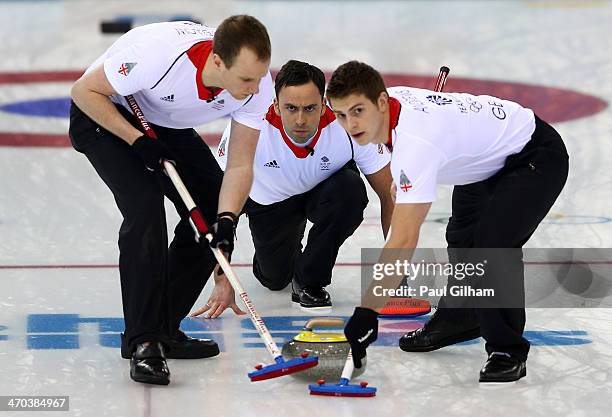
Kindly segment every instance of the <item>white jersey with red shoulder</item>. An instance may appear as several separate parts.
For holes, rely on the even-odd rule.
[[[336,120],[332,110],[327,108],[321,118],[317,134],[305,144],[297,144],[285,133],[280,116],[274,112],[274,107],[270,106],[261,130],[254,160],[254,179],[249,198],[260,204],[267,205],[282,201],[293,196],[307,192],[332,175],[353,159],[362,173],[367,176],[377,172],[390,163],[390,154],[384,145],[376,145],[360,146],[354,142]],[[221,167],[225,169],[231,127],[230,123],[223,134],[217,150],[217,159]]]
[[[111,97],[112,101],[129,108],[123,96],[132,94],[142,109],[147,120],[154,124],[171,128],[192,128],[229,115],[239,123],[255,129],[259,129],[266,111],[272,100],[273,90],[271,77],[269,73],[260,81],[259,93],[242,100],[235,99],[225,90],[212,91],[206,88],[202,82],[202,71],[207,58],[212,50],[212,41],[215,29],[191,22],[184,21],[157,23],[136,27],[120,37],[89,67],[87,71],[102,65],[106,76],[118,95]]]
[[[392,153],[391,171],[397,190],[396,203],[420,203],[433,202],[436,198],[436,184],[464,185],[487,179],[497,173],[503,167],[507,156],[520,152],[529,140],[535,129],[535,119],[533,111],[513,102],[486,95],[477,96],[464,93],[444,93],[409,87],[389,87],[391,119],[389,136]]]

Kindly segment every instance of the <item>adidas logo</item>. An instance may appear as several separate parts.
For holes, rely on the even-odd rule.
[[[174,94],[171,94],[171,95],[159,98],[162,100],[169,102],[173,102],[175,101],[174,98]]]
[[[215,101],[215,102],[212,106],[215,110],[219,110],[223,109],[224,105],[224,99],[219,99],[221,100]]]
[[[274,160],[269,162],[265,164],[264,163],[264,167],[280,168],[280,167],[276,160]]]

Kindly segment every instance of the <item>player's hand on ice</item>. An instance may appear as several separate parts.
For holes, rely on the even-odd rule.
[[[153,139],[143,135],[136,140],[132,145],[132,149],[138,154],[143,161],[146,168],[150,171],[161,171],[163,168],[163,160],[168,160],[176,165],[175,158],[172,153],[162,141],[158,139]]]
[[[235,293],[228,279],[217,266],[215,270],[215,286],[207,302],[204,306],[193,312],[190,316],[192,317],[196,317],[208,312],[205,318],[217,318],[228,308],[232,309],[236,315],[245,315],[246,313],[238,307],[235,301]],[[221,275],[216,274],[221,273]]]
[[[219,248],[225,255],[229,262],[230,261],[234,246],[235,231],[236,229],[238,219],[235,214],[228,212],[218,213],[217,221],[212,225],[211,230],[213,237],[212,241],[210,243],[211,247]]]
[[[396,200],[397,189],[397,187],[395,183],[395,182],[391,182],[390,192],[391,198],[393,202],[394,204]]]
[[[362,360],[366,355],[366,348],[377,339],[378,329],[378,313],[372,309],[361,307],[356,307],[354,313],[345,326],[344,333],[351,347],[353,360],[355,368],[361,368],[362,364]]]

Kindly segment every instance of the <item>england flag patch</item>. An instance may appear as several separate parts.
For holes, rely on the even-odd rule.
[[[123,63],[120,68],[119,67],[118,73],[122,75],[127,76],[131,71],[137,64],[138,63]]]
[[[401,170],[400,177],[400,189],[404,192],[408,192],[408,190],[412,188],[412,184],[411,182],[403,171],[404,170]]]

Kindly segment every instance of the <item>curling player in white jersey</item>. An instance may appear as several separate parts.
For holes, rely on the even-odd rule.
[[[219,350],[215,341],[188,338],[179,328],[180,323],[190,310],[216,265],[214,257],[207,243],[196,244],[187,211],[168,177],[162,174],[162,159],[171,160],[206,218],[213,226],[214,238],[211,244],[231,255],[237,214],[241,211],[252,182],[252,163],[261,124],[273,96],[269,67],[271,52],[270,41],[265,27],[254,17],[241,15],[227,18],[216,29],[189,22],[172,22],[147,25],[133,29],[121,37],[91,65],[73,87],[69,134],[74,148],[85,155],[112,192],[123,219],[119,234],[120,274],[125,326],[121,349],[122,357],[131,359],[131,378],[136,381],[164,385],[171,381],[165,358],[203,358],[217,355]],[[226,116],[231,116],[233,153],[224,176],[209,148],[195,131],[194,127]],[[158,137],[155,141],[143,134],[125,99],[126,95],[133,95]],[[164,206],[164,196],[172,200],[181,218],[169,247]]]
[[[505,248],[502,257],[494,256],[486,266],[480,285],[494,284],[498,293],[494,305],[468,298],[443,297],[435,313],[423,328],[404,335],[400,340],[400,348],[409,352],[425,352],[481,336],[485,339],[488,358],[480,373],[480,382],[513,382],[526,375],[526,362],[530,344],[523,336],[525,323],[524,294],[524,274],[521,249],[544,218],[562,190],[568,176],[568,156],[561,137],[551,126],[534,115],[533,111],[513,102],[490,96],[478,96],[462,93],[442,93],[410,87],[394,87],[387,89],[379,73],[364,63],[350,61],[335,70],[327,88],[327,96],[338,121],[358,144],[386,144],[392,151],[391,169],[397,193],[390,235],[384,248],[403,248],[408,252],[417,245],[421,225],[436,196],[436,184],[454,184],[451,216],[446,232],[450,262],[455,263],[470,261],[479,250],[487,254],[486,248]],[[377,337],[377,308],[385,302],[366,293],[362,306],[357,308],[344,329],[351,346],[356,367],[360,365],[366,349]],[[393,288],[399,282],[390,282],[388,288]]]
[[[362,222],[364,210],[368,202],[365,186],[360,176],[361,171],[380,199],[382,231],[386,236],[394,204],[390,195],[391,177],[389,167],[390,155],[383,145],[357,146],[337,122],[324,100],[325,76],[319,68],[304,62],[291,60],[282,67],[275,79],[276,97],[266,116],[257,147],[254,165],[254,182],[245,208],[254,244],[253,274],[268,289],[278,291],[292,284],[292,301],[306,310],[329,309],[333,302],[325,288],[331,283],[332,273],[340,247]],[[225,166],[225,158],[234,152],[233,139],[233,126],[228,126],[221,140],[218,150],[220,164]],[[306,245],[301,247],[307,221],[312,222]]]

